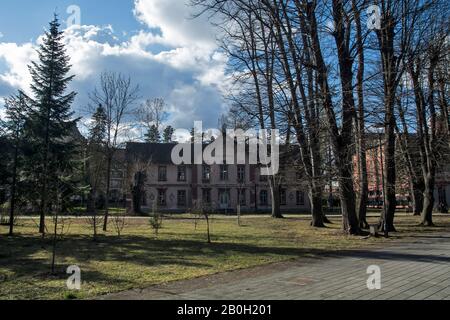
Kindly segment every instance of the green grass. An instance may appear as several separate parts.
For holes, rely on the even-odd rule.
[[[15,237],[11,238],[6,237],[7,227],[0,226],[0,299],[83,299],[134,288],[141,288],[155,284],[197,277],[210,274],[304,257],[320,258],[325,252],[374,246],[383,246],[386,242],[405,241],[418,232],[423,232],[422,228],[416,227],[418,218],[404,217],[397,219],[398,233],[390,239],[353,237],[346,236],[341,233],[339,220],[333,220],[334,224],[326,229],[314,229],[309,227],[309,220],[301,217],[290,217],[281,221],[263,217],[253,217],[243,218],[241,227],[237,226],[236,220],[223,217],[215,217],[212,221],[212,244],[206,244],[205,221],[200,221],[195,231],[194,220],[186,219],[165,220],[159,236],[155,237],[147,219],[130,219],[120,239],[114,234],[112,224],[109,232],[100,236],[97,242],[93,241],[89,225],[82,219],[72,220],[69,231],[58,244],[57,253],[57,275],[50,275],[51,240],[49,236],[43,239],[38,235],[36,223],[31,220],[21,220]],[[82,272],[82,288],[78,293],[66,290],[66,268],[71,265],[78,265]],[[447,216],[435,220],[442,227],[424,230],[450,230],[450,222]]]

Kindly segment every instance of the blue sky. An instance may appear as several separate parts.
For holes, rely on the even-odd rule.
[[[167,123],[177,128],[192,128],[194,121],[202,120],[205,126],[216,127],[218,118],[227,110],[223,98],[223,92],[227,90],[225,73],[226,57],[218,51],[215,31],[205,17],[198,19],[191,18],[195,9],[185,4],[185,0],[58,0],[2,0],[0,4],[0,117],[3,98],[14,93],[18,89],[29,90],[30,80],[27,65],[36,58],[36,50],[39,40],[52,17],[54,12],[58,13],[64,29],[66,45],[73,66],[72,72],[77,76],[69,88],[79,93],[73,107],[78,115],[86,116],[84,111],[89,103],[88,94],[97,85],[100,72],[113,71],[129,75],[134,83],[140,86],[142,99],[153,98],[165,98],[170,116]],[[68,27],[66,22],[70,15],[66,12],[69,5],[77,5],[81,12],[81,24]]]
[[[42,0],[38,1],[26,0],[2,0],[1,7],[0,31],[3,35],[2,41],[26,42],[31,39],[35,39],[40,35],[47,20],[51,19],[53,12],[57,12],[63,19],[67,15],[66,10],[70,5],[78,5],[82,10],[82,23],[88,25],[106,25],[111,24],[116,31],[120,32],[125,31],[129,33],[137,30],[143,26],[137,21],[133,13],[134,0],[80,0],[76,1],[70,0]],[[20,26],[17,24],[20,20]]]

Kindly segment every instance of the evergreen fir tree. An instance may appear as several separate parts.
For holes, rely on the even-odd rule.
[[[96,200],[98,196],[98,193],[101,188],[103,180],[102,178],[106,175],[105,170],[106,159],[105,152],[105,141],[107,134],[107,115],[105,109],[102,105],[100,105],[93,114],[92,117],[92,123],[89,129],[87,152],[87,156],[85,178],[86,183],[89,187],[88,202],[87,208],[89,213],[93,213],[96,214]]]
[[[33,110],[30,114],[30,120],[28,124],[29,156],[29,178],[34,182],[34,186],[37,190],[40,218],[39,230],[43,235],[45,231],[45,216],[51,212],[52,204],[50,199],[57,199],[62,180],[67,186],[68,176],[73,176],[76,162],[75,155],[77,144],[71,137],[75,131],[77,120],[73,120],[73,113],[70,107],[77,93],[74,92],[66,93],[68,85],[74,76],[68,74],[71,67],[63,41],[63,32],[59,30],[60,25],[56,14],[38,50],[39,62],[33,62],[29,68],[32,78],[31,88],[34,96],[30,98]]]
[[[161,138],[160,133],[157,126],[156,125],[152,125],[145,137],[146,142],[153,143],[159,143],[161,142]]]
[[[25,109],[25,99],[23,94],[20,91],[18,95],[5,99],[5,106],[6,118],[7,120],[4,125],[7,134],[9,145],[11,150],[9,159],[5,163],[5,168],[7,168],[9,178],[10,194],[9,202],[10,206],[9,231],[9,236],[13,235],[15,213],[18,196],[19,174],[22,162],[21,160],[23,140],[23,130],[26,122]]]
[[[96,109],[96,111],[92,116],[93,123],[89,129],[89,143],[92,144],[96,144],[100,145],[103,144],[107,133],[106,134],[107,122],[107,116],[104,108],[102,105],[98,105],[100,106]]]
[[[163,139],[164,143],[171,143],[173,142],[172,137],[174,133],[175,130],[174,129],[172,126],[167,126],[164,131],[163,134]]]

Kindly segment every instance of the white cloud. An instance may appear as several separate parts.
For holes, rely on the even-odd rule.
[[[68,55],[71,57],[72,71],[76,76],[70,87],[79,93],[73,107],[80,112],[88,103],[87,93],[97,85],[100,73],[107,70],[119,72],[130,75],[134,83],[139,84],[143,98],[163,97],[170,108],[171,116],[168,122],[175,127],[190,128],[195,120],[203,120],[206,126],[216,126],[218,117],[225,111],[221,94],[226,88],[225,66],[226,58],[216,50],[213,28],[202,18],[192,21],[193,8],[187,6],[178,0],[135,0],[135,16],[147,26],[158,29],[162,32],[144,28],[124,42],[117,39],[112,26],[72,26],[65,31],[65,38]],[[27,65],[37,58],[35,50],[41,38],[36,41],[19,45],[14,43],[0,43],[0,95],[4,95],[13,88],[29,89],[30,78]]]
[[[207,49],[214,50],[216,46],[215,41],[215,32],[205,15],[194,19],[194,15],[197,13],[198,9],[189,5],[189,0],[135,0],[135,7],[134,12],[139,21],[151,28],[157,28],[161,31],[162,35],[158,40],[162,43],[174,46],[193,46],[193,45]]]
[[[37,56],[34,46],[30,43],[26,43],[22,45],[19,45],[15,43],[0,43],[0,61],[3,61],[6,71],[0,75],[0,86],[9,86],[15,88],[20,88],[28,91],[28,85],[31,78],[27,66],[31,59],[35,59]]]

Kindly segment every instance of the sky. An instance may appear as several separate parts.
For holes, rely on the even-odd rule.
[[[216,128],[219,116],[225,112],[227,107],[222,95],[227,91],[225,70],[227,61],[225,56],[219,51],[216,42],[216,31],[205,17],[193,18],[196,9],[186,4],[188,0],[42,0],[2,0],[0,4],[0,117],[2,112],[3,98],[21,89],[29,93],[30,78],[27,65],[37,57],[36,50],[44,31],[53,17],[54,12],[58,13],[62,27],[65,31],[65,42],[73,66],[71,72],[76,76],[69,89],[79,92],[73,106],[78,116],[86,116],[86,107],[89,102],[88,94],[98,83],[99,75],[105,71],[119,72],[130,77],[135,84],[139,85],[141,99],[164,98],[170,115],[166,123],[178,128],[192,128],[195,121],[203,121],[205,127]]]

